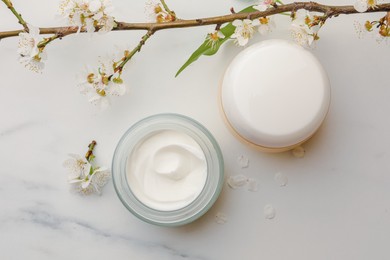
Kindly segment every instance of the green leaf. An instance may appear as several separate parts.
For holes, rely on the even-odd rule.
[[[221,33],[226,37],[222,39],[221,39],[213,46],[209,43],[207,39],[199,46],[197,50],[196,49],[189,58],[181,67],[178,71],[175,76],[176,77],[186,68],[200,57],[203,55],[209,56],[213,55],[218,52],[218,51],[222,44],[223,44],[228,40],[229,40],[231,36],[234,32],[235,30],[235,26],[231,24],[233,23],[229,23],[220,29]],[[254,6],[250,6],[240,11],[240,13],[248,13],[256,11],[258,11],[252,7]]]

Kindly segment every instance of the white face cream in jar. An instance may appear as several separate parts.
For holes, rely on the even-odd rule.
[[[179,209],[188,205],[196,199],[202,191],[207,179],[207,164],[205,156],[201,148],[196,141],[186,134],[180,131],[174,130],[161,130],[152,133],[139,140],[139,143],[134,148],[128,159],[126,172],[127,176],[127,182],[135,196],[144,204],[152,208],[163,211],[170,211]]]
[[[330,84],[326,72],[313,54],[309,51],[294,43],[281,40],[267,40],[251,46],[247,48],[234,58],[225,73],[221,87],[221,107],[228,126],[238,138],[264,151],[279,152],[289,150],[301,144],[310,138],[319,128],[326,116],[330,102]]]
[[[223,158],[218,144],[209,132],[197,122],[187,117],[175,114],[161,114],[146,118],[133,125],[124,135],[120,141],[115,152],[112,165],[114,186],[121,201],[134,215],[149,223],[166,226],[179,226],[193,221],[201,216],[210,208],[217,198],[222,188],[223,178]]]

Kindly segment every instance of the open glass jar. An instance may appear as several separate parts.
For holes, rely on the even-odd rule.
[[[199,123],[188,117],[176,114],[158,114],[141,120],[129,128],[120,140],[115,151],[112,164],[113,180],[114,186],[118,196],[126,208],[136,216],[142,220],[149,223],[164,226],[179,226],[192,222],[204,214],[214,203],[219,195],[223,185],[224,175],[224,169],[222,153],[216,141],[209,131]],[[199,148],[200,153],[194,152],[205,165],[204,181],[197,181],[198,187],[190,187],[191,183],[187,173],[193,165],[186,158],[177,160],[169,154],[166,158],[170,166],[179,160],[183,165],[164,173],[164,167],[157,166],[157,170],[146,165],[157,157],[157,152],[166,148],[150,149],[153,145],[159,145],[153,138],[164,137],[167,133],[183,137],[193,143],[192,147]],[[181,187],[181,191],[168,190],[170,198],[186,189],[198,189],[193,198],[180,206],[169,207],[159,206],[160,202],[149,198],[158,194],[155,190],[161,186],[172,185],[166,187],[178,187],[184,182],[188,186]],[[178,150],[174,150],[174,156],[182,156],[180,149],[184,149],[182,153],[193,152],[194,148],[184,145]],[[145,185],[146,189],[155,193],[142,195],[141,185]],[[169,143],[169,138],[161,138],[161,144]],[[148,177],[140,171],[147,169],[147,173],[152,175]],[[174,177],[166,181],[164,174]],[[183,176],[176,177],[178,172],[185,172]],[[140,163],[146,167],[132,167]],[[138,156],[139,151],[144,152],[142,156]],[[140,158],[146,158],[143,162],[139,162]],[[139,175],[143,177],[138,179],[133,177]],[[154,180],[149,185],[148,180]],[[164,192],[161,197],[165,196]]]

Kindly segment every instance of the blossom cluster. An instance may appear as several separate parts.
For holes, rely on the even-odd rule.
[[[91,163],[93,158],[88,160],[80,155],[74,154],[69,154],[70,158],[65,161],[63,165],[68,171],[68,183],[72,185],[71,187],[77,192],[84,195],[88,195],[94,193],[100,194],[102,189],[107,182],[110,178],[111,174],[108,168],[100,167],[94,167]]]
[[[291,32],[293,39],[299,44],[303,46],[308,47],[312,45],[314,41],[319,39],[318,35],[318,31],[323,23],[319,17],[311,14],[311,13],[305,10],[301,9],[294,13],[292,17]],[[232,23],[235,27],[235,31],[231,36],[239,46],[245,46],[254,35],[256,27],[260,35],[264,35],[268,34],[275,25],[269,17],[261,17],[261,18],[253,20],[246,19],[242,20],[236,20]],[[211,39],[209,40],[216,39],[215,38],[208,37]]]
[[[46,58],[46,53],[43,46],[40,49],[39,44],[43,39],[40,35],[40,29],[28,24],[29,32],[21,32],[19,35],[19,42],[17,51],[19,55],[19,60],[23,65],[31,70],[36,72],[40,72],[44,67],[44,61]]]
[[[148,17],[148,20],[152,22],[162,23],[167,22],[171,22],[176,20],[176,16],[175,13],[169,10],[165,10],[160,1],[154,0],[150,0],[146,2],[145,10]]]
[[[118,63],[112,60],[107,59],[106,61],[101,61],[99,69],[93,70],[88,69],[86,74],[81,75],[79,85],[80,89],[80,93],[86,95],[89,102],[97,106],[101,109],[106,109],[110,104],[110,97],[115,96],[123,96],[126,92],[126,87],[121,78],[121,71],[118,67]]]
[[[293,39],[299,44],[306,47],[311,46],[313,42],[319,39],[318,34],[318,30],[323,24],[323,20],[318,16],[312,14],[311,12],[302,9],[291,13],[292,20],[291,31]],[[230,38],[234,39],[236,44],[240,46],[245,46],[254,35],[257,30],[261,35],[265,35],[269,33],[275,25],[274,21],[269,17],[265,16],[251,20],[253,19],[234,20],[232,24],[235,28],[233,33]],[[260,0],[257,5],[253,5],[253,8],[261,12],[266,11],[271,8],[277,8],[278,3],[282,2],[275,0]],[[215,46],[225,37],[219,30],[216,30],[208,34],[206,38],[207,43],[213,48]]]
[[[318,32],[323,23],[323,22],[319,16],[313,15],[308,11],[301,9],[296,12],[292,17],[291,33],[294,40],[299,44],[306,47],[311,46],[313,42],[319,39]]]
[[[96,28],[99,28],[99,33],[106,33],[110,31],[114,28],[116,24],[114,18],[111,14],[113,10],[113,7],[110,0],[63,0],[60,5],[60,14],[69,20],[69,23],[78,27],[80,32],[82,26],[86,28],[87,32],[91,33],[96,31]]]
[[[388,12],[385,16],[378,20],[370,21],[366,21],[363,25],[357,22],[355,22],[355,28],[360,38],[364,37],[366,33],[373,32],[377,31],[376,35],[375,33],[377,42],[381,42],[386,39],[388,43],[388,41],[390,37],[390,12]]]
[[[235,30],[231,38],[235,39],[236,44],[240,46],[245,46],[254,35],[255,31],[255,27],[262,36],[268,34],[275,25],[274,24],[269,17],[260,17],[262,18],[252,20],[248,19],[240,20],[236,20],[231,23],[235,26]],[[253,6],[253,8],[259,11],[265,11],[269,8],[273,7],[277,4],[275,0],[260,0],[258,4]]]

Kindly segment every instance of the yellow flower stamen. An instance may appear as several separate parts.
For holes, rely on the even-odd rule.
[[[367,0],[367,5],[372,8],[376,8],[377,4],[377,0]]]
[[[104,85],[108,85],[109,81],[108,77],[106,75],[105,77],[105,73],[102,77],[102,82]]]
[[[310,17],[308,16],[306,16],[305,19],[305,24],[310,25],[311,21]]]
[[[122,79],[118,77],[119,78],[114,78],[112,81],[117,84],[123,84],[123,80]]]
[[[158,4],[159,5],[155,5],[153,9],[154,13],[157,14],[158,14],[163,11],[160,5]]]
[[[87,78],[87,82],[91,84],[95,83],[94,82],[94,75],[95,77],[94,73],[89,73],[91,74],[88,74]]]
[[[368,31],[372,31],[372,27],[373,27],[370,21],[366,21],[364,25],[365,29]]]
[[[269,22],[269,18],[267,17],[261,17],[260,19],[259,17],[260,24],[268,24]]]
[[[105,90],[101,89],[98,89],[96,90],[97,94],[98,94],[103,97],[107,96],[106,95],[106,94]]]

